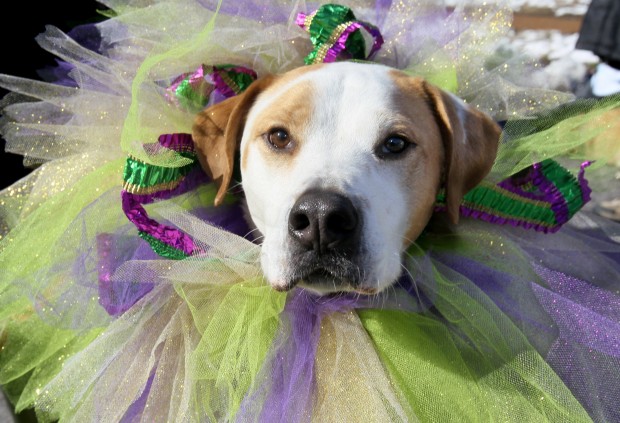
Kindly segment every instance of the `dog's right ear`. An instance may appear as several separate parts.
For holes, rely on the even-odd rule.
[[[275,76],[267,76],[253,82],[243,93],[210,107],[198,114],[194,122],[192,133],[193,140],[196,147],[197,155],[202,167],[218,186],[218,191],[215,198],[215,206],[221,204],[230,185],[233,173],[235,152],[240,144],[247,115],[259,94],[275,81]]]

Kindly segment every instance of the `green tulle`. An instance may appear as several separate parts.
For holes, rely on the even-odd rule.
[[[49,318],[57,313],[49,304],[61,304],[60,300],[71,277],[65,274],[71,270],[66,268],[44,284],[40,282],[46,278],[40,272],[59,265],[67,253],[75,259],[74,253],[67,250],[62,251],[55,247],[72,227],[82,231],[74,226],[76,216],[95,201],[110,187],[119,184],[123,163],[121,159],[103,165],[97,170],[75,181],[69,189],[50,198],[33,211],[0,242],[4,247],[0,253],[0,266],[2,273],[0,280],[0,334],[4,333],[0,358],[0,385],[9,384],[7,391],[18,411],[31,407],[41,388],[59,372],[65,360],[91,342],[95,332],[72,330],[61,324],[57,327],[58,322]],[[109,214],[103,213],[99,216],[98,223],[103,228],[107,222],[109,229],[116,228],[119,222]],[[89,298],[92,310],[99,308],[97,296]],[[74,316],[69,313],[67,319],[76,318],[88,321],[93,315]],[[32,306],[32,299],[38,304],[38,312],[46,314],[46,318],[39,316]],[[76,239],[75,249],[80,248]]]
[[[34,269],[46,269],[59,260],[57,253],[53,246],[66,231],[80,212],[112,187],[120,185],[124,160],[120,159],[104,164],[98,169],[77,180],[69,189],[52,197],[25,218],[18,228],[10,232],[0,243],[11,248],[0,248],[0,266],[3,270],[3,276],[0,287],[0,293],[14,285],[12,281],[20,280],[36,290]],[[102,228],[107,222],[110,230],[116,229],[118,222],[114,216],[101,214],[99,223]],[[4,302],[5,296],[0,296],[0,308],[5,306]]]
[[[63,344],[57,342],[53,345],[51,345],[53,353],[45,360],[38,364],[38,365],[29,376],[15,407],[17,412],[31,408],[50,381],[60,373],[66,361],[82,350],[94,340],[100,333],[102,329],[96,329],[83,334],[78,335],[74,334]],[[53,351],[54,347],[57,350]]]
[[[493,316],[488,315],[489,323],[485,329],[493,329],[491,333],[478,332],[476,341],[466,336],[461,338],[439,321],[416,314],[398,311],[361,310],[359,315],[394,383],[400,389],[403,401],[411,405],[420,421],[462,422],[499,421],[536,422],[591,422],[586,412],[540,356],[531,348],[524,347],[519,354],[513,354],[505,344],[507,340],[501,333],[506,328],[494,327]],[[460,328],[474,321],[467,322],[468,316],[475,315],[480,316],[481,310],[471,304],[459,307],[461,312],[469,311],[450,323]]]
[[[5,324],[3,329],[6,334],[3,340],[0,358],[0,385],[7,385],[6,391],[17,412],[33,406],[36,399],[42,392],[43,388],[61,371],[65,361],[93,341],[100,331],[99,328],[82,334],[72,330],[55,328],[44,322],[38,314],[30,307],[24,309]]]
[[[600,101],[584,100],[577,100],[541,114],[533,116],[529,119],[521,119],[509,120],[505,125],[496,159],[490,175],[487,179],[492,181],[497,182],[526,168],[532,164],[556,157],[568,156],[578,159],[584,158],[581,148],[587,143],[609,129],[609,112],[620,107],[620,95],[615,95]],[[606,159],[605,157],[588,157],[587,160]]]
[[[197,400],[210,421],[228,420],[236,413],[242,400],[253,385],[255,379],[271,346],[280,321],[279,317],[284,307],[286,294],[276,292],[264,283],[262,276],[232,286],[216,287],[203,291],[202,295],[193,292],[191,296],[185,296],[184,288],[177,286],[177,290],[184,298],[191,310],[197,330],[202,334],[201,341],[190,355],[192,374],[204,394]],[[226,412],[229,416],[224,420],[221,412]]]

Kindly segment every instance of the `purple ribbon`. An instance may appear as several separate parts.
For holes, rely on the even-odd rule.
[[[141,231],[164,243],[181,251],[186,255],[190,255],[194,252],[195,246],[191,237],[179,229],[164,225],[150,218],[142,205],[151,203],[158,200],[166,200],[189,191],[208,181],[208,176],[197,166],[196,168],[176,182],[174,187],[147,194],[131,193],[125,190],[121,192],[122,209],[130,221]],[[160,136],[158,140],[158,146],[180,152],[194,152],[194,145],[190,134],[165,134]]]
[[[532,184],[538,188],[543,194],[543,198],[523,190],[520,187],[513,184],[511,178],[497,185],[520,196],[539,201],[545,201],[551,205],[551,209],[554,213],[557,224],[561,226],[569,220],[569,209],[565,198],[555,185],[551,181],[546,178],[541,169],[541,163],[533,163],[528,179],[532,181]]]

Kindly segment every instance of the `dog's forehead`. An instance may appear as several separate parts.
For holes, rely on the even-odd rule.
[[[252,109],[248,121],[249,125],[258,116],[264,117],[273,114],[299,113],[299,109],[304,109],[310,120],[315,120],[316,127],[327,128],[333,127],[333,120],[353,120],[359,130],[368,130],[364,126],[377,123],[378,119],[368,119],[369,115],[380,118],[382,114],[392,112],[394,93],[401,89],[392,69],[381,65],[353,63],[344,62],[340,63],[302,68],[285,74],[278,79],[260,95]],[[324,121],[331,121],[331,125]],[[343,126],[347,122],[340,122]]]
[[[297,83],[308,81],[319,91],[323,93],[336,93],[342,95],[366,94],[378,94],[388,86],[394,85],[391,75],[392,69],[382,65],[374,64],[366,64],[347,62],[340,62],[327,65],[311,66],[307,68],[294,71],[284,75],[282,85],[273,87],[269,91],[277,96],[274,92],[279,88],[281,92],[285,92],[288,88]]]

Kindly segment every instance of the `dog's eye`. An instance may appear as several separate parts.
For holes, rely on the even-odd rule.
[[[282,149],[286,147],[290,142],[290,137],[287,131],[281,128],[277,128],[269,131],[267,135],[267,139],[269,143],[278,149]]]
[[[410,144],[407,140],[402,137],[398,136],[389,136],[380,146],[378,152],[380,156],[384,157],[402,153],[404,151],[405,151]]]

